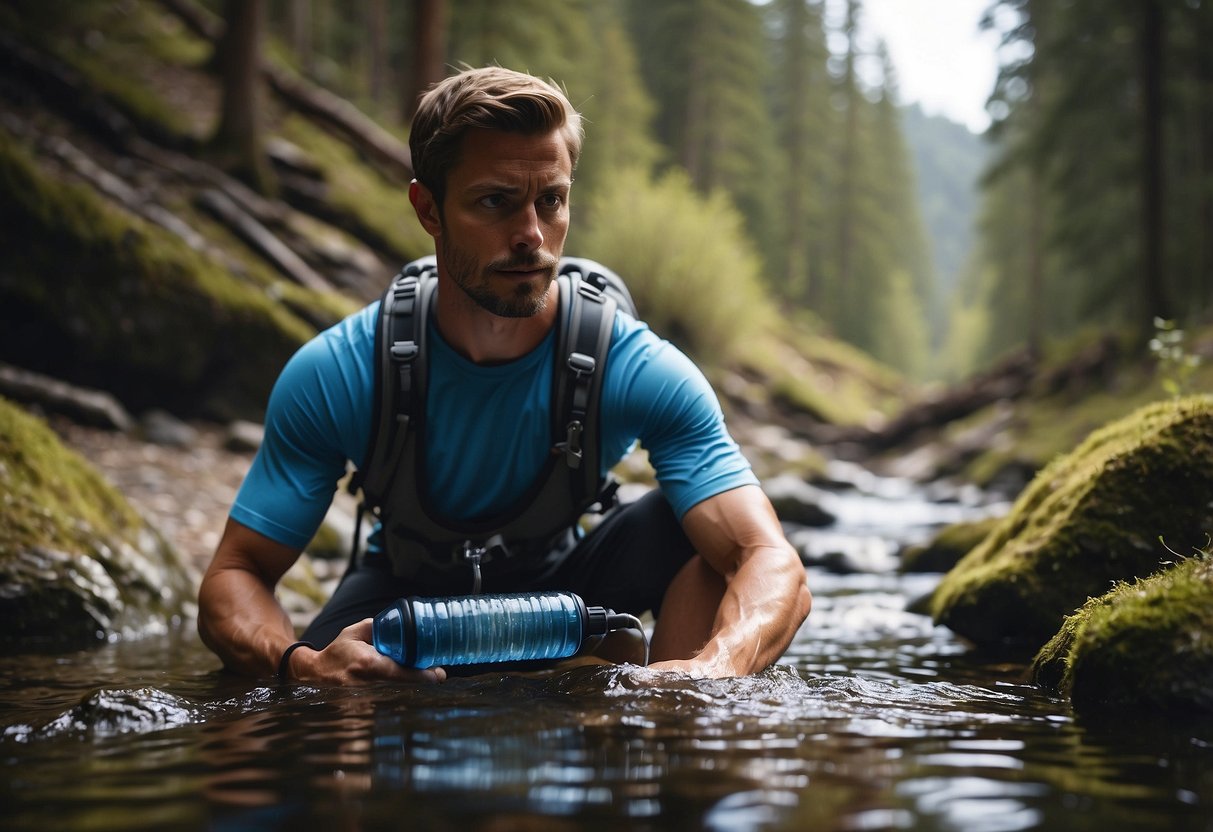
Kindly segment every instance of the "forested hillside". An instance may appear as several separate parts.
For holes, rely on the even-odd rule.
[[[977,209],[960,192],[981,165],[981,146],[899,105],[895,69],[881,47],[861,49],[861,1],[639,0],[340,2],[333,0],[18,0],[0,8],[0,158],[7,260],[0,273],[5,319],[0,360],[112,391],[136,410],[159,404],[189,415],[255,414],[277,367],[302,339],[374,295],[400,263],[430,250],[406,199],[408,121],[419,91],[457,65],[497,63],[556,78],[586,116],[587,143],[575,186],[569,252],[601,259],[626,276],[648,321],[703,363],[730,406],[763,419],[778,413],[802,426],[877,424],[917,397],[904,379],[967,379],[1023,347],[1032,361],[1054,353],[1103,369],[1113,353],[1140,376],[1155,318],[1176,318],[1191,331],[1204,322],[1213,299],[1212,3],[1073,3],[1059,10],[1026,0],[993,2],[991,19],[1008,39]],[[1179,382],[1191,353],[1165,358]],[[970,212],[977,215],[976,247],[964,252]],[[1078,379],[1082,373],[1031,366],[1038,375]]]
[[[929,116],[916,104],[903,108],[903,121],[906,138],[914,162],[919,203],[931,247],[934,278],[934,293],[928,299],[928,318],[933,350],[937,350],[946,342],[949,304],[963,272],[973,255],[981,181],[989,156],[985,141],[966,127],[941,116]],[[936,373],[939,369],[938,362],[933,362],[931,369]]]
[[[643,10],[620,4],[444,4],[438,18],[424,18],[429,5],[369,4],[350,15],[327,3],[75,2],[52,0],[3,8],[3,65],[5,233],[14,256],[0,275],[9,325],[0,339],[0,359],[70,381],[107,389],[137,411],[158,403],[190,416],[255,415],[275,369],[306,334],[377,294],[395,267],[430,250],[408,204],[407,106],[423,82],[422,58],[436,53],[439,67],[497,62],[556,77],[586,114],[589,134],[574,197],[575,223],[568,251],[599,258],[625,274],[648,320],[698,358],[731,402],[760,414],[776,407],[827,423],[856,423],[893,410],[905,395],[896,375],[832,337],[831,316],[806,309],[772,263],[788,249],[775,239],[789,234],[775,193],[788,194],[780,155],[758,157],[746,130],[724,143],[719,136],[744,98],[775,153],[775,111],[752,89],[769,81],[767,8],[725,3],[704,35],[748,49],[753,75],[717,64],[719,92],[688,97],[689,67],[665,68],[682,97],[658,106],[643,66],[661,50],[636,48],[647,28]],[[877,117],[895,119],[893,106],[856,95],[856,129],[873,142]],[[869,274],[876,253],[844,258],[855,276]],[[841,223],[851,246],[873,230],[860,221]],[[657,114],[688,107],[664,128],[691,131],[664,136]],[[207,309],[195,339],[183,324],[197,309]],[[859,320],[872,305],[864,294],[849,297]],[[768,177],[769,187],[756,188],[744,165]],[[894,181],[884,169],[863,174],[875,181]],[[834,169],[821,158],[806,178]],[[815,194],[810,207],[824,218],[824,198]],[[889,213],[882,236],[892,245]],[[873,329],[886,339],[895,326]]]
[[[412,4],[367,3],[354,14],[339,14],[336,4],[311,1],[270,3],[267,32],[289,62],[362,106],[382,122],[406,128],[411,100],[445,66],[494,62],[558,79],[587,117],[587,151],[578,173],[577,201],[587,222],[575,227],[570,246],[586,246],[578,230],[599,230],[591,239],[605,243],[633,233],[624,218],[595,211],[597,201],[626,180],[640,199],[668,200],[655,206],[663,216],[692,211],[686,201],[710,199],[716,208],[701,220],[728,230],[737,211],[744,240],[728,245],[745,265],[718,253],[700,266],[730,271],[729,283],[770,297],[778,307],[812,315],[817,332],[834,335],[905,372],[921,371],[928,361],[925,311],[934,281],[895,94],[893,69],[884,56],[861,53],[857,31],[863,8],[857,1],[837,32],[826,25],[823,3],[809,2],[750,3],[746,0],[646,3],[625,0],[559,3],[450,0]],[[862,60],[882,66],[875,85],[856,68]],[[828,37],[841,38],[844,50],[832,55],[826,46]],[[423,57],[436,55],[440,69],[422,70]],[[742,288],[743,308],[763,306]]]
[[[1155,319],[1177,319],[1189,328],[1205,323],[1213,306],[1213,3],[1082,0],[1061,4],[1022,0],[991,2],[991,18],[1006,37],[1006,59],[991,103],[993,163],[986,175],[977,266],[965,275],[959,300],[963,320],[953,352],[965,355],[972,368],[1009,349],[1026,346],[1034,355],[1084,329],[1123,329],[1141,346],[1153,332]]]

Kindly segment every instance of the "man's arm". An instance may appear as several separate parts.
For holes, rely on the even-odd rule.
[[[811,599],[801,558],[786,540],[770,502],[759,486],[747,485],[721,493],[697,504],[684,515],[683,525],[701,560],[693,560],[674,581],[662,607],[662,617],[653,638],[654,669],[679,670],[707,677],[739,676],[763,670],[781,657],[810,611]],[[715,612],[703,608],[703,599],[713,596],[721,598]],[[694,637],[703,646],[686,649],[686,636]],[[662,659],[664,653],[680,653],[686,658]],[[684,598],[673,597],[681,588]],[[723,579],[723,598],[718,594]],[[694,617],[702,622],[697,628]]]
[[[300,552],[266,537],[229,518],[218,549],[200,585],[198,627],[202,639],[232,671],[255,676],[273,676],[277,671],[282,654],[296,639],[290,619],[272,593],[278,581],[298,558]],[[440,681],[446,676],[442,669],[409,670],[377,652],[371,642],[371,619],[365,619],[344,629],[332,643],[319,652],[300,647],[290,657],[289,676],[295,680],[328,684],[345,684],[373,680]]]

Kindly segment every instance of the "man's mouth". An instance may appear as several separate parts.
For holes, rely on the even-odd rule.
[[[504,267],[495,269],[496,272],[505,276],[516,279],[535,279],[549,276],[552,272],[552,267],[539,264],[533,265],[529,265]]]

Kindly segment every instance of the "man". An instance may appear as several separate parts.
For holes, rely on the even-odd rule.
[[[417,177],[408,191],[418,219],[436,243],[437,295],[429,338],[429,383],[425,401],[424,488],[437,512],[469,522],[501,512],[529,488],[552,453],[547,412],[558,301],[557,267],[568,229],[571,180],[581,146],[580,118],[561,92],[536,78],[499,68],[468,70],[435,86],[422,99],[409,139]],[[626,314],[614,318],[599,411],[603,468],[611,467],[638,438],[649,452],[662,489],[612,513],[588,536],[571,536],[537,561],[501,559],[484,564],[484,592],[569,589],[591,603],[634,614],[655,611],[651,667],[716,677],[753,673],[778,660],[808,613],[811,601],[800,559],[784,538],[771,506],[725,428],[715,396],[690,360]],[[221,543],[200,587],[199,630],[204,640],[232,670],[331,685],[376,680],[442,680],[444,669],[406,670],[374,649],[371,617],[399,596],[470,593],[467,570],[455,575],[409,562],[386,530],[347,575],[299,643],[272,590],[320,524],[348,460],[363,464],[373,420],[375,303],[310,341],[287,365],[270,398],[265,439],[232,509]]]

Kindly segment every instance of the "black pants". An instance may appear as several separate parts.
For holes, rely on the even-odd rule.
[[[553,570],[544,575],[506,575],[497,580],[485,579],[482,592],[508,592],[566,590],[579,594],[588,605],[599,605],[618,612],[639,615],[649,610],[658,615],[665,591],[675,574],[695,553],[666,498],[657,490],[634,502],[615,509],[592,531],[574,544],[567,557]],[[459,571],[466,576],[466,588],[452,593],[449,582],[443,587],[427,586],[413,578],[395,577],[385,555],[366,557],[345,575],[329,601],[301,637],[321,648],[331,642],[344,627],[377,614],[400,597],[471,593],[471,568]]]

